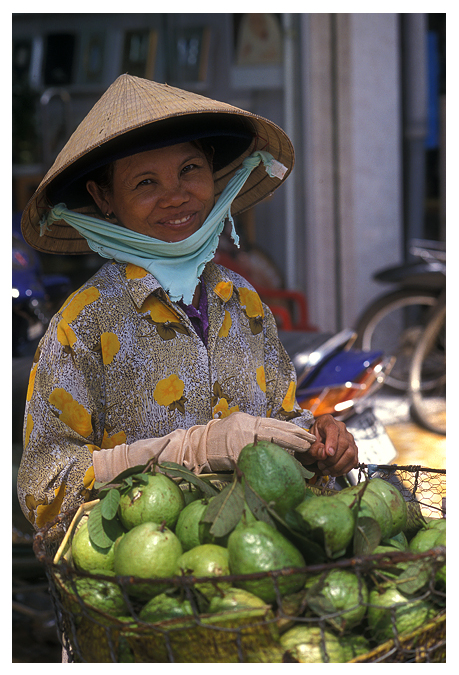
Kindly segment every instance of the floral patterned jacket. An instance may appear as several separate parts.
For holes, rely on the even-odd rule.
[[[140,267],[110,261],[68,299],[53,319],[37,350],[29,379],[24,426],[24,450],[18,477],[18,494],[22,509],[34,527],[40,528],[57,514],[93,497],[94,473],[91,455],[101,449],[146,438],[161,437],[179,428],[186,428],[240,411],[259,416],[290,420],[306,429],[311,426],[314,417],[296,404],[296,380],[294,368],[279,340],[273,316],[247,281],[235,273],[213,263],[208,263],[203,274],[207,290],[209,327],[207,348],[197,335],[188,316],[178,305],[171,302],[155,278]]]

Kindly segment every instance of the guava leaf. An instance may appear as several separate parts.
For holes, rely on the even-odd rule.
[[[381,530],[378,522],[374,519],[366,516],[362,516],[357,519],[354,535],[353,548],[354,555],[369,555],[378,546],[381,540]]]
[[[326,616],[336,612],[336,608],[329,599],[321,593],[322,583],[312,585],[307,594],[307,603],[314,613],[320,616]]]
[[[106,482],[95,482],[93,487],[97,490],[102,490],[105,488],[113,487],[121,484],[124,480],[130,476],[137,474],[141,474],[145,467],[145,465],[136,465],[125,470],[119,474],[110,481]]]
[[[253,489],[248,483],[247,481],[244,481],[244,496],[248,507],[256,519],[264,522],[276,528],[275,522],[271,516],[268,505]]]
[[[236,481],[227,486],[216,496],[210,501],[202,519],[203,521],[212,523],[209,533],[217,537],[222,537],[231,532],[240,520],[245,506],[243,493],[241,485]]]
[[[422,589],[430,580],[433,571],[431,563],[427,560],[418,560],[409,563],[406,569],[400,575],[397,582],[397,589],[406,594],[413,594]]]
[[[307,526],[300,514],[293,509],[288,512],[283,518],[264,500],[259,496],[247,482],[244,482],[245,487],[244,491],[245,501],[256,518],[263,521],[277,529],[297,546],[306,559],[316,562],[323,561],[326,559],[324,551],[318,544],[305,535]]]
[[[110,520],[114,518],[117,514],[118,508],[120,501],[120,492],[115,488],[111,488],[105,495],[101,500],[100,505],[101,509],[101,513],[104,519]]]
[[[209,480],[201,478],[181,465],[171,462],[165,462],[157,468],[163,469],[167,475],[172,476],[179,477],[196,486],[207,496],[211,497],[219,494],[219,490],[214,486],[213,486]]]
[[[308,480],[315,476],[315,473],[311,471],[306,468],[292,455],[291,456],[292,458],[297,465],[300,470],[303,477],[307,480]]]
[[[305,558],[307,560],[311,562],[322,562],[326,560],[326,556],[323,548],[309,536],[311,529],[305,522],[299,513],[292,509],[283,517],[281,516],[268,506],[267,509],[277,523],[276,528],[297,547]]]
[[[129,481],[133,483],[140,483],[144,485],[147,485],[149,481],[149,474],[147,473],[141,473],[139,474],[135,474],[129,477],[122,482],[126,483]]]
[[[90,540],[94,545],[104,549],[109,548],[114,542],[119,535],[119,526],[113,518],[108,520],[102,516],[101,501],[89,512],[88,523],[88,531]]]

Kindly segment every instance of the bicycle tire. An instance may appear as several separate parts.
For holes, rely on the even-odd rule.
[[[446,435],[446,341],[445,336],[446,304],[442,301],[437,308],[419,339],[413,355],[410,371],[410,394],[411,398],[410,413],[413,420],[422,427],[434,433],[441,435]],[[443,371],[443,379],[437,379],[438,389],[427,391],[421,386],[425,370],[432,367],[432,360],[436,372],[440,366]]]
[[[385,380],[385,385],[397,391],[407,392],[409,388],[409,369],[415,345],[430,313],[438,300],[438,292],[433,290],[415,289],[401,289],[380,296],[366,308],[358,320],[355,329],[357,336],[355,344],[356,348],[369,351],[381,349],[386,356],[396,356],[396,362],[390,373]],[[406,327],[399,328],[406,318],[406,310],[422,314],[422,321],[408,321]],[[424,387],[434,386],[434,383],[424,382]]]

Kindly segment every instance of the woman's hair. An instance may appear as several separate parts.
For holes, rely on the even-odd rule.
[[[99,188],[104,192],[111,192],[113,187],[113,181],[115,160],[94,170],[89,175],[88,173],[87,181],[94,181]],[[204,153],[204,154],[212,170],[213,164],[214,149],[212,146],[209,139],[205,139],[203,140],[196,140],[190,141],[190,143]]]

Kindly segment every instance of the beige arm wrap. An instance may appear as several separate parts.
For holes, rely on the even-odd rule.
[[[110,449],[102,449],[93,453],[93,462],[95,477],[98,482],[107,482],[129,467],[146,464],[151,458],[156,458],[159,463],[170,461],[182,465],[198,474],[202,473],[232,470],[242,448],[256,439],[272,441],[286,448],[300,452],[306,452],[315,440],[314,436],[305,430],[291,423],[268,418],[253,417],[245,413],[237,412],[226,418],[211,420],[207,425],[196,425],[187,430],[179,429],[161,438],[139,440],[130,445],[122,444]]]

